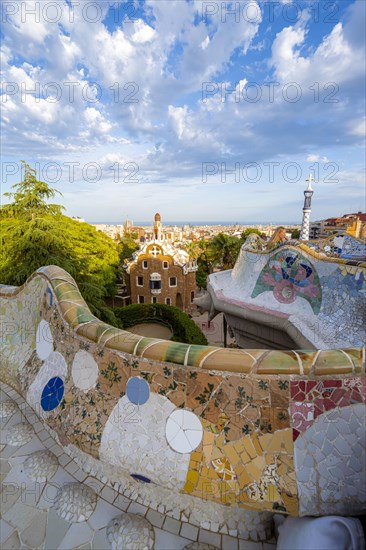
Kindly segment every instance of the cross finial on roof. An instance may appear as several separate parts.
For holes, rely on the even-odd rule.
[[[154,245],[152,249],[150,250],[150,254],[154,256],[155,258],[160,252],[159,248]]]
[[[309,182],[308,185],[307,190],[313,190],[311,186],[312,181],[314,181],[314,179],[311,173],[309,176],[310,177],[305,180],[308,182]]]

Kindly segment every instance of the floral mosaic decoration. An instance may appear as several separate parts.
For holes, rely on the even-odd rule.
[[[310,304],[315,315],[319,313],[322,301],[322,292],[319,277],[313,265],[305,258],[301,254],[287,250],[282,250],[274,255],[267,263],[257,280],[255,287],[252,293],[252,299],[266,291],[272,290],[274,298],[280,303],[289,304],[295,301],[298,296],[307,300]]]

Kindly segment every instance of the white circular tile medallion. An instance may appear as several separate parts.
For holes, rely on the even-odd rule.
[[[202,425],[198,417],[193,413],[184,409],[176,409],[171,414],[167,420],[166,425],[166,438],[171,448],[175,451],[181,453],[190,453],[197,448],[201,442],[203,435],[203,430]]]
[[[50,326],[48,322],[44,320],[41,320],[38,326],[36,334],[36,350],[37,354],[40,359],[45,360],[53,351],[53,338],[51,332]]]
[[[99,372],[98,366],[92,355],[88,352],[84,350],[81,350],[76,353],[72,366],[72,376],[75,386],[79,389],[83,391],[87,391],[95,386],[98,378]]]

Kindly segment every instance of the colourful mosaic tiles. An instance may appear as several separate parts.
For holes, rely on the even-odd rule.
[[[329,380],[323,380],[291,381],[291,413],[293,421],[293,437],[295,441],[299,435],[312,425],[313,421],[319,416],[328,411],[338,408],[366,402],[366,377],[360,377],[358,378],[349,378]]]
[[[272,256],[258,278],[256,285],[252,293],[253,298],[266,291],[273,290],[273,294],[277,301],[287,304],[294,302],[297,296],[304,298],[309,302],[315,314],[319,313],[322,299],[322,293],[319,278],[314,266],[301,254],[291,251],[279,252]]]
[[[50,411],[56,408],[61,402],[63,397],[64,391],[64,385],[63,380],[59,377],[52,377],[47,383],[42,392],[41,399],[41,406],[44,411]]]
[[[14,300],[21,304],[22,297],[37,310],[24,346],[23,362],[12,370],[2,365],[1,376],[17,386],[63,445],[83,457],[88,455],[99,461],[107,477],[119,478],[126,474],[150,486],[158,485],[167,491],[226,505],[231,504],[251,510],[285,512],[293,515],[309,513],[314,495],[322,489],[316,480],[303,498],[301,472],[296,465],[302,461],[302,449],[308,452],[319,439],[319,430],[324,418],[343,418],[346,413],[357,431],[361,408],[365,411],[365,370],[364,349],[280,351],[250,350],[227,350],[146,339],[110,327],[90,315],[69,275],[57,267],[44,269],[29,282],[39,295],[30,297],[26,288],[0,294],[0,307],[7,319],[19,324],[28,312],[28,308],[13,309]],[[334,422],[333,431],[325,430],[337,443],[335,448],[347,450],[348,477],[353,463],[352,447]],[[362,496],[346,493],[346,500],[357,510],[362,507]],[[5,341],[5,348],[11,355],[21,339],[13,337]],[[339,479],[341,469],[331,473],[332,483]],[[352,474],[361,480],[361,473],[355,467]],[[331,502],[326,498],[327,513],[332,511]],[[34,284],[37,278],[46,279],[45,284]],[[318,512],[324,514],[325,505],[319,503]],[[337,501],[335,509],[342,503],[342,492]]]

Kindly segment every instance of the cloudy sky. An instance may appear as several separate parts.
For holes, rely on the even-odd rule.
[[[165,220],[240,221],[301,221],[304,181],[311,172],[315,177],[312,220],[365,209],[364,143],[365,125],[364,85],[365,0],[337,0],[329,2],[306,0],[246,0],[231,2],[192,0],[66,1],[2,1],[2,193],[20,179],[20,158],[37,168],[40,177],[62,192],[67,214],[80,216],[91,222],[121,222],[127,215],[135,221],[150,220],[158,209]]]

